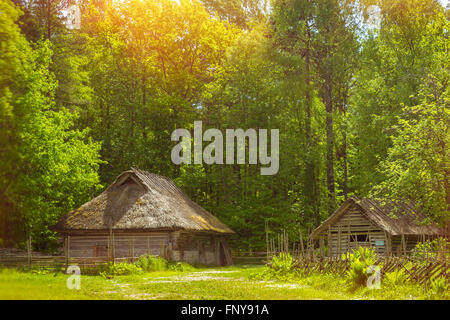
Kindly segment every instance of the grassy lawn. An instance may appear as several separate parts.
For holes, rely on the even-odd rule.
[[[66,286],[68,275],[60,273],[46,273],[21,272],[15,269],[3,269],[0,273],[0,299],[424,299],[431,298],[420,286],[406,285],[392,289],[371,290],[364,288],[353,290],[345,286],[345,279],[329,275],[318,275],[290,281],[254,280],[252,275],[261,271],[263,267],[234,267],[220,268],[202,268],[187,272],[164,271],[125,276],[116,276],[110,280],[100,276],[81,276],[81,290],[69,290]]]

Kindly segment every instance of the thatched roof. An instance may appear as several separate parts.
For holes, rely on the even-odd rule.
[[[168,178],[133,168],[121,174],[102,194],[62,217],[52,229],[61,232],[88,230],[142,230],[179,230],[202,231],[226,234],[235,233],[210,213],[195,203],[178,187]]]
[[[376,226],[392,235],[431,235],[429,236],[445,235],[445,230],[434,224],[423,224],[422,222],[426,217],[412,205],[401,202],[389,200],[377,200],[366,198],[351,197],[342,204],[331,216],[312,232],[311,237],[316,238],[323,232],[327,231],[329,225],[333,225],[336,222],[346,213],[348,208],[354,205],[360,208],[363,215]]]

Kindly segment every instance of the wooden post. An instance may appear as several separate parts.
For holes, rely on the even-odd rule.
[[[303,241],[303,237],[301,229],[300,230],[299,234],[300,238],[300,243],[302,256],[304,256],[305,252],[305,250]]]
[[[404,234],[401,235],[402,249],[402,255],[405,256],[406,256],[406,245],[405,238]]]
[[[131,239],[129,239],[129,248],[128,261],[131,256]]]
[[[28,259],[28,264],[31,269],[32,254],[31,251],[31,233],[30,231],[27,243]]]
[[[68,235],[67,238],[67,251],[66,264],[66,268],[68,267],[70,258],[70,235]]]
[[[285,244],[286,253],[289,253],[289,241],[288,234],[285,230],[285,242],[286,246]]]
[[[278,234],[277,237],[277,255],[280,251],[280,234]]]
[[[423,251],[423,256],[426,261],[427,259],[427,254],[425,246],[425,234],[422,235]]]
[[[107,243],[107,260],[110,261],[111,257],[111,248],[110,244],[111,240],[111,236],[109,235],[108,234]]]
[[[135,251],[134,253],[134,248],[135,240],[133,236],[132,241],[132,263],[134,260],[135,253],[134,255]]]
[[[114,265],[115,259],[115,239],[114,232],[110,231],[112,232],[112,262]]]
[[[341,237],[342,236],[341,229],[341,225],[339,222],[338,227],[338,234],[337,249],[338,247],[337,252],[338,250],[337,255],[340,258],[342,254]]]
[[[108,261],[111,261],[113,255],[112,250],[112,229],[110,226],[109,230],[108,243]]]
[[[66,261],[66,268],[67,266],[67,236],[64,236],[64,253]]]
[[[328,229],[328,257],[332,257],[332,243],[331,230],[331,226],[329,226]]]
[[[147,255],[150,256],[150,238],[151,237],[147,236]]]
[[[347,243],[347,252],[350,252],[350,246],[351,234],[350,221],[348,221],[347,228],[348,226],[347,230],[348,228]]]
[[[320,250],[321,258],[325,257],[324,256],[324,237],[320,236],[319,243],[320,246]]]
[[[390,258],[392,249],[391,245],[391,241],[390,234],[385,231],[384,234],[385,234],[386,242],[385,246],[386,250],[386,253]]]
[[[266,244],[266,263],[270,262],[269,261],[269,246],[268,229],[268,223],[266,219],[265,221],[265,228]]]

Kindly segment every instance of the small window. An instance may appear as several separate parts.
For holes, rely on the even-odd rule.
[[[358,234],[356,235],[354,234],[350,236],[350,242],[368,242],[369,240],[369,238],[367,234]]]

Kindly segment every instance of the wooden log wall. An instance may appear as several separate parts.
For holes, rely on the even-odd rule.
[[[208,265],[219,265],[225,259],[227,264],[231,263],[230,259],[221,258],[221,252],[220,243],[225,246],[225,255],[229,250],[226,246],[224,237],[209,234],[181,232],[162,232],[140,233],[117,233],[112,232],[102,235],[78,235],[66,236],[64,241],[65,247],[65,254],[67,258],[82,258],[87,259],[102,258],[106,260],[125,257],[133,259],[146,254],[161,256],[169,260],[203,264]]]
[[[375,248],[376,253],[385,255],[387,246],[388,246],[386,236],[383,230],[376,226],[363,215],[358,207],[354,206],[350,206],[341,218],[330,226],[326,233],[321,234],[322,238],[326,239],[328,243],[328,256],[336,257],[360,247],[368,247]]]

